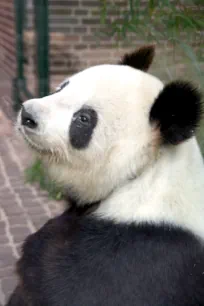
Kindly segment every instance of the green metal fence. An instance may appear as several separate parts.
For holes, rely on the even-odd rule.
[[[48,0],[33,0],[34,12],[34,22],[36,61],[36,70],[37,92],[37,96],[41,97],[49,94],[49,33],[48,10]],[[14,109],[17,110],[20,108],[22,102],[33,97],[33,95],[28,89],[27,84],[27,80],[25,74],[25,64],[27,60],[25,53],[24,36],[24,32],[26,28],[26,23],[25,25],[27,11],[26,8],[26,0],[14,0],[15,9],[16,29],[16,60],[17,64],[16,75],[13,81],[13,93]]]

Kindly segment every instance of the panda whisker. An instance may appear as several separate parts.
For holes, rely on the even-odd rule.
[[[68,160],[68,153],[66,145],[61,135],[60,134],[59,132],[57,135],[57,136],[60,143],[60,148],[57,149],[59,158],[65,160],[63,161]]]

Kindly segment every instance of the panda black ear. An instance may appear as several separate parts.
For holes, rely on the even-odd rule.
[[[148,45],[150,46],[144,46],[130,54],[125,54],[122,59],[120,63],[120,64],[129,66],[143,71],[147,71],[149,68],[153,60],[155,53],[155,47],[152,45]]]
[[[202,110],[201,95],[197,89],[190,84],[186,82],[180,81],[176,81],[178,82],[173,82],[165,86],[156,99],[151,109],[150,114],[150,121],[157,124],[159,126],[160,130],[164,143],[174,144],[178,144],[188,139],[193,136],[202,116]]]

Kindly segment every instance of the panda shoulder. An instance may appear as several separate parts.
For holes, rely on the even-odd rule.
[[[23,276],[27,270],[27,266],[31,271],[32,267],[35,270],[40,264],[45,254],[48,247],[56,248],[57,244],[56,243],[60,244],[64,238],[69,236],[69,231],[74,221],[72,217],[69,214],[67,210],[64,213],[56,217],[51,219],[44,224],[39,230],[32,234],[28,236],[23,244],[20,258],[17,264],[17,270],[18,274]]]

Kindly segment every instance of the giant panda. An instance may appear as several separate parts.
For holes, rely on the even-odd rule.
[[[65,80],[53,94],[42,98],[30,100],[24,103],[18,117],[17,126],[25,141],[42,158],[51,178],[68,190],[70,205],[62,215],[50,220],[38,231],[27,238],[23,246],[22,255],[17,264],[19,283],[7,305],[12,306],[199,306],[204,305],[204,170],[202,157],[195,136],[195,132],[202,116],[201,94],[192,84],[182,81],[174,81],[166,85],[157,78],[147,73],[154,56],[154,47],[146,46],[130,54],[125,55],[118,65],[102,65],[91,67]]]

